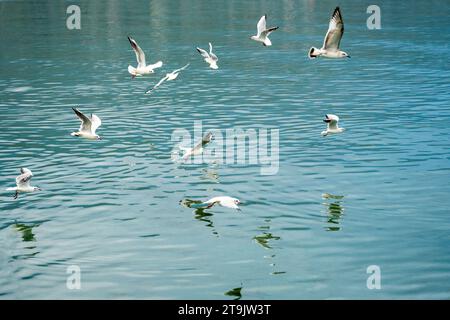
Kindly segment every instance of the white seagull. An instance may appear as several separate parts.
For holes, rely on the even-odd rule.
[[[102,123],[100,118],[94,114],[91,115],[91,118],[89,118],[82,113],[77,109],[76,108],[72,108],[73,110],[82,122],[78,131],[76,132],[72,132],[71,135],[74,136],[80,137],[92,140],[101,140],[100,135],[99,137],[96,133],[97,128],[100,127],[101,123]]]
[[[267,15],[263,15],[260,19],[257,24],[257,35],[253,36],[251,36],[251,39],[260,42],[265,46],[271,46],[272,44],[269,38],[268,37],[270,33],[278,29],[278,25],[277,27],[272,27],[267,29],[266,24]]]
[[[325,37],[322,48],[318,49],[312,46],[309,51],[309,58],[313,59],[317,57],[321,56],[329,58],[350,58],[350,56],[345,52],[339,49],[340,42],[344,32],[344,26],[341,13],[339,7],[336,7],[334,11],[330,20],[329,25],[328,31]]]
[[[142,76],[147,74],[154,73],[154,69],[161,67],[163,65],[162,61],[158,61],[157,63],[149,65],[146,65],[146,61],[145,54],[134,39],[129,36],[128,35],[128,39],[136,55],[136,57],[138,64],[137,68],[135,68],[130,65],[128,67],[128,72],[132,75],[132,79],[133,78],[137,76]]]
[[[205,61],[206,62],[210,65],[210,68],[214,69],[218,69],[217,63],[218,59],[218,58],[212,51],[212,45],[213,44],[209,43],[209,54],[206,50],[196,47],[197,51],[201,54]]]
[[[342,128],[339,128],[338,124],[339,120],[339,117],[335,115],[331,114],[327,114],[325,117],[325,119],[323,121],[327,123],[327,129],[320,134],[323,136],[325,136],[329,134],[334,134],[343,132],[346,129]]]
[[[183,162],[189,158],[189,157],[201,154],[203,153],[203,150],[206,145],[213,140],[213,136],[211,132],[207,132],[203,137],[202,140],[197,143],[193,148],[188,148],[178,147],[185,152],[184,153],[182,157]]]
[[[14,199],[18,199],[19,192],[25,193],[37,191],[40,191],[41,189],[37,187],[34,187],[30,186],[30,181],[33,176],[32,171],[26,168],[21,168],[20,170],[21,174],[16,179],[16,187],[12,187],[5,189],[8,191],[15,191]]]
[[[227,196],[221,196],[217,197],[214,197],[207,201],[202,204],[206,205],[208,206],[205,208],[210,208],[217,204],[221,206],[239,210],[242,210],[237,206],[240,204],[240,200]]]
[[[167,73],[165,77],[164,77],[152,88],[146,91],[145,94],[150,93],[157,88],[165,81],[170,81],[175,80],[178,76],[179,72],[185,69],[189,66],[189,63],[183,67],[175,70],[170,73]]]

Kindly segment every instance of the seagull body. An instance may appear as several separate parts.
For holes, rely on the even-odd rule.
[[[218,58],[212,51],[212,45],[213,44],[209,43],[209,54],[206,50],[196,47],[197,51],[201,54],[205,61],[206,62],[210,65],[210,68],[214,69],[218,69],[217,63],[218,59]]]
[[[189,66],[189,63],[183,67],[175,70],[170,73],[167,73],[165,77],[164,77],[152,88],[146,91],[146,95],[148,93],[150,93],[157,88],[165,81],[170,81],[175,80],[178,76],[179,72],[185,69]]]
[[[180,147],[180,149],[184,151],[184,153],[182,157],[183,162],[184,161],[188,159],[192,156],[195,156],[203,153],[204,148],[207,144],[213,140],[213,136],[211,132],[209,132],[205,134],[205,135],[202,139],[202,140],[197,143],[194,147],[195,148],[184,148]]]
[[[161,67],[163,65],[162,61],[158,61],[157,63],[149,65],[146,65],[146,61],[145,54],[134,39],[128,36],[128,39],[136,55],[136,57],[138,64],[137,68],[135,68],[130,65],[128,67],[128,71],[132,76],[133,78],[137,76],[142,76],[147,74],[154,73],[154,69]]]
[[[325,119],[323,121],[327,123],[327,129],[320,134],[323,136],[325,136],[329,134],[334,134],[343,132],[346,129],[342,128],[339,128],[338,124],[339,120],[339,117],[335,115],[331,114],[327,114],[325,117]]]
[[[81,124],[79,130],[76,132],[72,132],[71,135],[74,136],[85,138],[91,140],[101,140],[100,135],[99,137],[96,133],[97,128],[100,127],[101,123],[101,119],[97,116],[94,114],[91,115],[91,118],[89,118],[82,113],[77,109],[76,108],[72,108],[75,113],[79,118],[81,120]]]
[[[253,36],[251,36],[251,39],[260,42],[265,46],[271,46],[272,44],[269,38],[268,37],[270,33],[278,29],[278,27],[274,27],[268,28],[266,27],[266,23],[267,15],[263,15],[260,19],[257,24],[257,35]]]
[[[31,171],[32,170],[30,170],[26,168],[22,168],[20,169],[21,175],[20,174],[17,178],[16,176],[16,187],[7,188],[6,190],[9,191],[15,191],[14,199],[17,199],[19,192],[26,193],[37,191],[40,191],[41,189],[37,187],[33,187],[30,185],[30,181],[33,175]]]
[[[217,204],[221,206],[239,210],[238,204],[240,204],[240,202],[238,199],[227,196],[220,196],[218,197],[214,197],[202,204],[207,205],[207,208],[210,208]]]
[[[328,58],[351,58],[346,52],[340,50],[339,47],[344,31],[344,26],[341,13],[339,7],[336,7],[333,13],[329,23],[329,27],[326,35],[321,50],[314,47],[311,47],[309,51],[309,58],[313,59],[322,56]]]

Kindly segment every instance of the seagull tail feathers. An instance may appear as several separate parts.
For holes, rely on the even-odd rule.
[[[15,191],[16,189],[16,187],[10,187],[5,190],[7,191]]]
[[[308,57],[311,59],[317,58],[320,54],[320,50],[314,47],[311,47],[308,54]]]

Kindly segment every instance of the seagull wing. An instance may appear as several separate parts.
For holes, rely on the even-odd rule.
[[[328,128],[331,129],[338,129],[338,121],[336,120],[331,120],[328,125]]]
[[[202,139],[202,143],[205,144],[210,143],[213,138],[213,134],[211,132],[207,132],[203,137]]]
[[[210,56],[209,53],[205,50],[197,47],[197,49],[196,47],[197,51],[206,59],[211,57]]]
[[[147,91],[146,92],[146,93],[150,93],[157,88],[165,81],[169,78],[168,77],[167,75],[161,79],[155,86]]]
[[[266,29],[266,15],[263,15],[260,19],[257,24],[257,36],[259,37]]]
[[[192,150],[194,151],[198,151],[196,152],[201,151],[199,150],[203,148],[203,140],[200,141],[196,144]]]
[[[218,57],[212,52],[212,45],[213,44],[209,43],[209,47],[210,49],[209,54],[210,58],[214,61],[218,61]]]
[[[77,109],[76,108],[72,108],[81,121],[82,122],[79,129],[80,132],[91,132],[91,128],[92,124],[91,120]]]
[[[28,187],[30,183],[30,181],[33,175],[32,174],[31,170],[30,170],[26,168],[21,168],[21,172],[22,174],[17,177],[16,180],[17,187]]]
[[[324,39],[323,48],[329,50],[336,50],[339,48],[340,42],[344,32],[344,26],[342,18],[339,7],[336,7],[330,20],[329,27],[328,31]]]
[[[338,127],[339,117],[335,115],[331,114],[327,114],[326,117],[326,119],[330,120],[330,122],[328,122],[328,128],[331,129],[338,129]]]
[[[95,134],[96,130],[101,126],[101,120],[97,115],[93,114],[91,116],[91,126],[92,134]]]
[[[205,205],[207,205],[207,208],[210,208],[216,204],[220,204],[221,200],[221,197],[215,197],[205,202],[202,203]]]
[[[260,34],[265,37],[270,36],[268,35],[279,28],[280,27],[272,27],[270,28],[265,30]]]
[[[187,64],[181,68],[175,70],[171,73],[177,73],[187,68],[190,64],[189,63]]]
[[[138,68],[147,66],[146,65],[146,63],[145,54],[134,39],[128,36],[128,39],[136,55],[136,57],[138,64]]]

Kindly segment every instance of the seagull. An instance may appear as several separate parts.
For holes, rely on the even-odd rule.
[[[72,132],[71,135],[74,136],[80,137],[92,140],[101,140],[101,138],[95,133],[98,127],[100,127],[101,123],[101,119],[97,116],[94,114],[91,115],[91,118],[89,118],[82,113],[77,109],[76,108],[72,108],[81,121],[82,122],[81,124],[78,132]]]
[[[271,46],[272,44],[269,38],[268,37],[270,33],[278,29],[278,25],[277,27],[272,27],[267,29],[266,24],[267,15],[263,15],[260,19],[257,24],[257,35],[253,36],[251,36],[251,39],[260,42],[265,46]]]
[[[340,42],[344,32],[344,26],[341,13],[339,7],[336,7],[334,11],[330,20],[329,25],[328,31],[325,37],[322,48],[318,49],[312,46],[309,51],[309,58],[313,59],[317,57],[321,56],[329,58],[350,58],[350,56],[345,52],[339,49]]]
[[[146,91],[145,94],[150,93],[161,85],[164,81],[168,81],[175,80],[178,76],[179,72],[185,69],[189,66],[189,63],[183,67],[175,70],[170,73],[167,73],[165,77],[164,77],[152,88]]]
[[[210,208],[217,204],[221,206],[236,209],[240,211],[241,210],[238,206],[239,203],[240,205],[240,200],[227,196],[221,196],[217,197],[214,197],[207,201],[202,204],[207,205],[206,209],[207,208]]]
[[[16,176],[16,187],[12,187],[5,189],[8,191],[15,191],[14,199],[18,199],[19,192],[28,193],[28,192],[41,191],[41,189],[37,187],[34,187],[30,186],[30,181],[33,176],[32,171],[26,168],[22,168],[20,169],[21,175],[20,174],[17,178]]]
[[[206,50],[196,47],[197,51],[201,54],[204,59],[210,66],[210,68],[214,69],[218,69],[217,63],[218,59],[218,58],[212,51],[212,45],[213,44],[209,43],[209,54]]]
[[[325,136],[329,134],[334,134],[343,132],[345,130],[344,128],[340,128],[338,127],[339,117],[335,115],[331,114],[327,114],[325,117],[325,119],[323,121],[327,123],[327,129],[320,134],[323,136]]]
[[[184,148],[180,147],[180,149],[184,151],[182,158],[183,161],[187,160],[189,157],[198,155],[203,153],[203,149],[208,143],[212,141],[214,137],[210,131],[203,136],[202,140],[197,143],[194,147],[195,148]]]
[[[180,204],[190,208],[203,209],[208,209],[212,207],[217,204],[221,206],[239,210],[240,212],[241,210],[238,206],[239,203],[240,205],[240,200],[227,196],[220,196],[218,197],[214,197],[209,200],[204,202],[195,200],[185,199],[180,201]]]
[[[161,67],[163,65],[162,61],[158,61],[157,63],[150,65],[146,65],[145,53],[143,51],[139,46],[135,40],[129,36],[128,35],[128,39],[136,55],[136,57],[138,64],[137,68],[135,68],[130,65],[128,67],[128,72],[132,75],[132,79],[133,78],[137,76],[142,76],[147,74],[154,73],[154,69]]]

